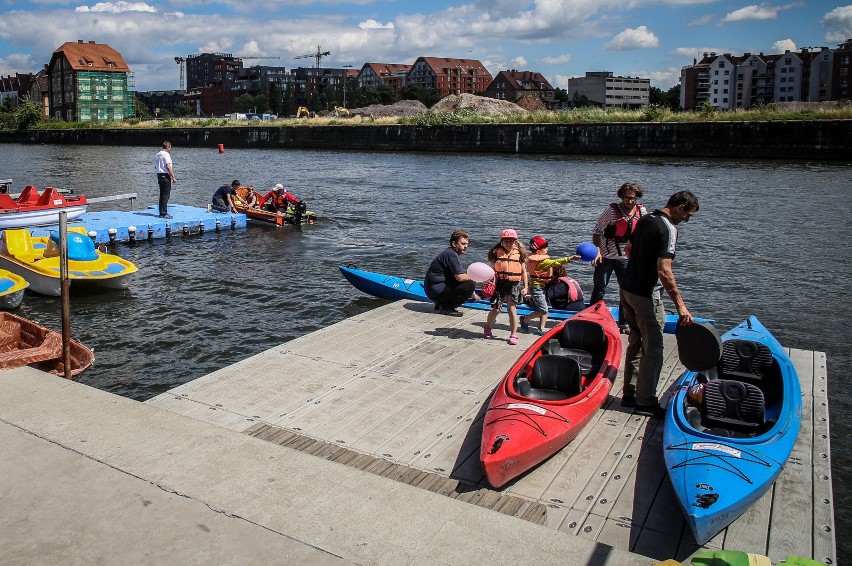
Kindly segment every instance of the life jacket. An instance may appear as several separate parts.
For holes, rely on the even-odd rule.
[[[584,297],[582,289],[579,283],[575,280],[566,276],[560,278],[555,282],[548,286],[545,293],[554,308],[562,309],[566,308],[568,304],[578,301],[582,301]]]
[[[542,286],[546,285],[551,279],[553,275],[553,269],[552,267],[545,270],[537,270],[538,264],[545,259],[549,259],[549,255],[533,255],[528,258],[527,267],[530,279],[533,279],[539,282],[541,282]]]
[[[496,252],[497,259],[494,264],[495,278],[498,280],[505,280],[515,282],[522,280],[523,266],[520,251],[514,248],[508,253],[501,246]]]
[[[286,209],[288,205],[287,192],[285,191],[280,194],[273,194],[273,203],[276,208]]]
[[[605,228],[603,233],[604,237],[615,242],[618,254],[622,256],[621,244],[628,242],[632,233],[642,214],[643,206],[640,202],[636,204],[636,211],[630,218],[625,215],[621,206],[619,203],[611,203],[610,206],[614,211],[616,215],[616,220]]]

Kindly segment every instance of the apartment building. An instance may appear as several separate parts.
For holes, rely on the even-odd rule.
[[[403,64],[379,63],[365,63],[360,70],[358,74],[358,85],[361,87],[370,86],[376,88],[383,85],[390,86],[397,96],[406,83],[406,77],[411,68],[411,65]]]
[[[585,96],[590,102],[603,107],[630,108],[648,107],[650,95],[650,79],[615,76],[610,71],[600,71],[598,72],[586,72],[584,77],[571,78],[568,82],[567,92],[569,100],[573,99],[575,95]]]
[[[419,57],[412,65],[406,77],[406,84],[412,84],[436,92],[439,98],[443,98],[451,94],[482,94],[492,81],[492,76],[479,60],[430,57]]]
[[[782,54],[756,54],[746,53],[741,56],[727,54],[705,53],[700,61],[694,60],[692,64],[681,69],[681,108],[696,109],[707,103],[720,110],[730,110],[777,102],[838,100],[850,97],[849,76],[852,71],[852,40],[848,40],[833,50],[826,47],[814,48],[804,48],[796,52],[786,51]]]
[[[134,116],[133,91],[134,83],[132,73],[120,54],[109,45],[79,40],[75,42],[67,42],[55,50],[47,67],[49,115],[67,121],[83,121],[116,122]]]
[[[546,105],[551,104],[555,97],[555,90],[541,73],[530,71],[506,70],[500,72],[491,82],[484,92],[484,96],[514,102],[528,95],[538,98]]]

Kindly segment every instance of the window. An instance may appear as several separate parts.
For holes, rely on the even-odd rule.
[[[726,85],[729,84],[729,80],[727,79],[725,79],[724,81],[724,85],[725,83]]]

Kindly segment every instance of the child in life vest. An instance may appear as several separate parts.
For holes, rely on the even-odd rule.
[[[580,259],[579,255],[556,258],[551,258],[548,254],[549,241],[536,234],[530,241],[530,249],[532,253],[528,258],[526,265],[529,277],[530,304],[535,310],[531,314],[519,318],[521,329],[527,332],[531,331],[538,335],[543,335],[548,316],[549,308],[545,293],[545,287],[552,282],[555,268],[560,267],[567,263]],[[538,318],[538,327],[531,328],[529,322]]]
[[[513,229],[507,228],[502,231],[500,242],[488,251],[488,261],[493,266],[495,273],[495,291],[491,298],[491,311],[488,313],[484,330],[484,338],[489,339],[494,339],[492,327],[505,301],[509,318],[510,335],[507,342],[515,346],[518,342],[518,320],[516,305],[521,302],[528,291],[528,275],[526,267],[527,253],[523,245],[517,238],[517,232]]]

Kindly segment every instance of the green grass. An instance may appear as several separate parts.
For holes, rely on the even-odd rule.
[[[398,117],[372,118],[357,116],[350,118],[338,118],[332,116],[300,119],[286,118],[269,121],[228,120],[221,118],[200,119],[192,118],[173,118],[157,121],[145,121],[133,120],[121,123],[43,121],[31,128],[44,130],[71,129],[126,128],[130,129],[153,128],[234,127],[307,127],[321,125],[343,126],[360,124],[433,126],[475,124],[583,124],[645,122],[673,123],[686,122],[808,121],[821,120],[852,120],[852,105],[848,100],[835,103],[825,103],[800,109],[786,109],[772,105],[762,106],[744,110],[721,112],[708,107],[698,111],[674,112],[669,109],[653,105],[641,110],[628,110],[591,108],[551,111],[544,110],[499,116],[480,116],[469,110],[456,110],[448,112],[428,112],[412,117]]]

